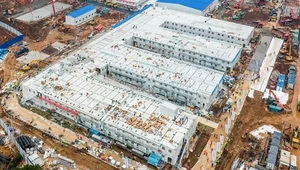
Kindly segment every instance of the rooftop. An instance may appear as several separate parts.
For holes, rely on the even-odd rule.
[[[149,95],[132,91],[130,88],[109,79],[105,79],[101,76],[95,74],[96,62],[87,58],[69,57],[48,68],[33,78],[24,81],[23,85],[28,86],[32,89],[41,92],[51,100],[59,102],[61,104],[80,112],[81,116],[88,115],[93,119],[97,121],[104,121],[104,123],[114,126],[127,132],[158,144],[170,145],[170,147],[177,147],[176,141],[181,141],[185,134],[196,119],[194,116],[180,109],[175,121],[170,117],[161,113],[159,107],[163,101],[156,99]]]
[[[92,5],[88,5],[84,6],[76,10],[71,12],[68,14],[66,14],[74,18],[78,18],[77,17],[82,15],[92,10],[96,9],[96,7]]]
[[[151,41],[158,42],[174,47],[189,51],[206,55],[223,60],[228,62],[232,62],[233,61],[240,51],[242,47],[239,45],[232,44],[224,42],[218,41],[214,41],[210,39],[198,36],[191,37],[178,32],[169,31],[164,29],[156,29],[151,32],[137,31],[134,37],[137,37]]]
[[[210,96],[213,92],[216,86],[220,83],[223,78],[223,73],[215,70],[204,67],[191,64],[187,62],[182,61],[175,59],[169,59],[162,57],[158,54],[143,50],[124,44],[108,47],[105,51],[100,50],[99,46],[95,45],[91,45],[77,52],[79,55],[93,58],[96,63],[106,63],[120,69],[126,70],[134,74],[137,74],[145,77],[154,79],[162,83],[168,84],[172,86],[196,93]]]
[[[156,2],[176,4],[184,6],[195,9],[201,11],[205,10],[213,1],[214,0],[159,0]]]

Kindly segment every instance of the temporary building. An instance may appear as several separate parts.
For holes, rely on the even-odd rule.
[[[94,18],[96,15],[96,7],[92,5],[87,5],[85,6],[80,8],[76,10],[71,12],[65,16],[65,18],[66,24],[73,25],[79,25]]]

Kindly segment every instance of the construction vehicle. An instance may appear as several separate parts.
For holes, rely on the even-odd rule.
[[[293,49],[298,50],[299,46],[299,29],[297,29],[292,32],[294,32],[293,35],[293,40],[292,41],[293,45]]]
[[[286,56],[286,61],[293,61],[292,50],[292,44],[290,41],[289,52]]]
[[[300,111],[300,95],[298,95],[297,110]]]
[[[102,7],[100,11],[99,12],[98,16],[102,16],[103,14],[108,15],[109,15],[109,11],[106,7]]]
[[[286,41],[289,39],[289,34],[279,29],[275,28],[273,28],[272,31],[273,35],[274,35],[279,38],[281,38]]]
[[[113,2],[111,6],[114,8],[117,8],[117,3],[115,2]]]
[[[234,4],[234,6],[232,7],[239,9],[237,8],[241,8],[244,2],[244,0],[239,0],[238,3]]]
[[[3,14],[3,16],[11,15],[15,14],[15,9],[6,9]]]
[[[38,67],[38,66],[40,62],[40,60],[34,60],[30,61],[26,66],[25,64],[22,68],[23,71],[27,71],[33,68],[34,67]]]
[[[268,111],[274,113],[279,113],[283,111],[283,109],[279,102],[278,98],[275,94],[270,88],[269,91],[269,96],[266,101],[268,106]]]
[[[28,53],[29,51],[29,49],[25,47],[21,47],[23,48],[21,49],[15,53],[16,58],[18,58]]]
[[[216,16],[215,15],[211,13],[207,13],[206,16],[212,18],[216,18]]]
[[[269,22],[276,22],[277,20],[277,15],[273,14],[275,15],[273,15],[269,18]]]
[[[88,22],[88,24],[93,26],[94,24],[95,26],[95,22],[96,21],[92,20]]]
[[[245,18],[244,17],[246,13],[244,12],[240,12],[236,14],[232,17],[234,20]]]
[[[262,28],[264,24],[263,22],[259,21],[255,21],[250,23],[249,24],[249,25],[254,26],[256,28]]]
[[[298,127],[297,127],[293,129],[291,136],[291,146],[296,149],[298,149],[299,145],[298,132]]]
[[[291,19],[282,19],[282,21],[281,19],[279,23],[280,25],[281,26],[291,26],[295,25],[295,21]]]
[[[294,13],[293,9],[291,7],[290,9],[291,19],[294,20],[298,19],[297,18]]]

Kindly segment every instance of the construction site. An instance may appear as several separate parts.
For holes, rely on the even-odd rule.
[[[0,1],[1,24],[0,31],[0,77],[1,95],[0,166],[6,169],[27,165],[38,165],[45,169],[53,168],[70,169],[140,169],[165,169],[196,170],[205,169],[228,170],[244,169],[259,170],[287,169],[296,170],[300,165],[299,136],[300,118],[300,78],[297,74],[299,69],[299,42],[300,10],[298,2],[269,2],[261,0],[252,1],[248,0],[213,2],[205,7],[185,1],[160,0],[156,2],[134,1],[135,2],[119,1],[37,0],[28,1]],[[139,10],[133,13],[132,8]]]

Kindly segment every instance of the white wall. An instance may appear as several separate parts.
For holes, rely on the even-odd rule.
[[[114,2],[118,4],[129,6],[137,8],[141,7],[143,3],[144,3],[148,0],[112,0],[112,2]]]
[[[168,84],[167,84],[163,82],[159,82],[155,79],[149,78],[145,78],[144,76],[138,75],[135,73],[125,70],[122,69],[124,68],[116,68],[112,66],[109,66],[108,69],[112,78],[138,86],[142,87],[147,90],[152,92],[153,93],[158,93],[157,88],[155,87],[157,87],[166,91],[167,93],[163,91],[160,92],[170,99],[175,99],[173,100],[178,101],[178,97],[179,95],[183,96],[187,98],[187,102],[186,104],[193,106],[197,106],[200,108],[209,109],[213,101],[213,100],[209,95],[203,94],[196,94],[192,92],[188,89],[174,88]],[[218,91],[216,89],[215,93],[216,95]]]
[[[83,23],[93,19],[96,15],[96,9],[94,9],[82,15],[75,18],[71,17],[73,16],[67,15],[65,16],[65,20],[66,24],[71,25],[79,25]]]
[[[204,17],[204,14],[202,13],[203,12],[192,8],[187,7],[182,5],[176,4],[166,3],[158,2],[157,1],[156,6],[164,8],[165,7],[169,9],[170,9],[174,10],[188,13],[198,15],[203,15]]]
[[[169,48],[167,44],[164,44],[160,42],[154,41],[147,39],[145,41],[139,37],[133,37],[132,45],[136,46],[135,42],[136,44],[137,42],[138,48],[140,48],[148,50],[154,52],[162,54],[166,56],[171,57],[190,62],[196,64],[202,65],[207,67],[222,71],[227,71],[227,68],[230,68],[231,71],[239,59],[241,55],[241,50],[237,55],[237,56],[234,61],[230,62],[223,60],[222,60],[211,55],[207,55],[198,53],[191,52],[191,55],[188,50],[182,48],[175,45],[175,46]],[[161,48],[165,49],[164,52],[157,50],[159,49],[163,49]],[[166,47],[159,46],[159,44],[162,44]],[[173,51],[171,52],[169,54],[169,51]],[[182,51],[184,50],[185,52]]]

